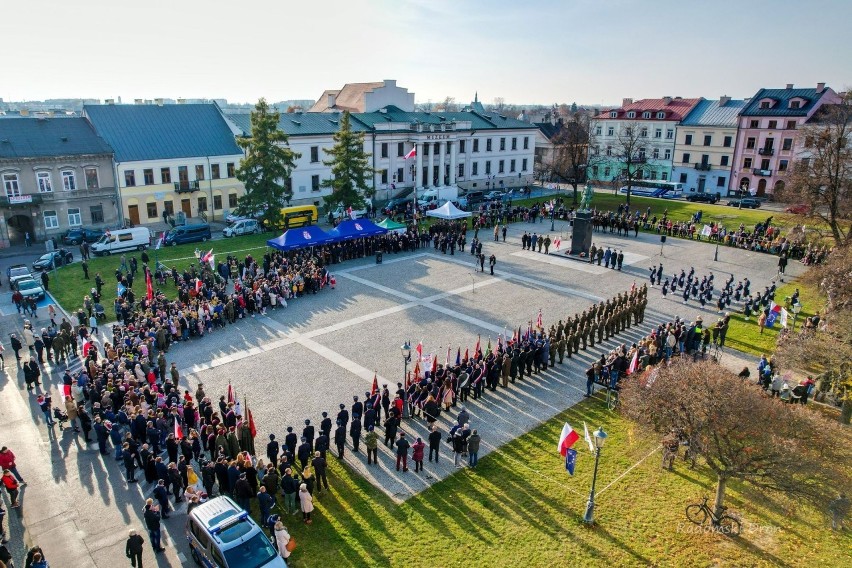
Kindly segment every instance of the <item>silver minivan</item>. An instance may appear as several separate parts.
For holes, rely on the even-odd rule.
[[[227,496],[221,496],[212,499],[194,508],[186,518],[185,534],[190,546],[192,557],[196,564],[209,568],[287,568],[286,562],[278,554],[270,540],[248,513]]]
[[[260,232],[260,225],[258,221],[254,219],[239,219],[223,229],[223,236],[228,237],[252,234],[256,234]]]

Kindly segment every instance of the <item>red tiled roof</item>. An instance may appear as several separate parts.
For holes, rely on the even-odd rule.
[[[665,120],[679,121],[683,119],[701,99],[697,98],[690,99],[674,98],[667,104],[663,98],[656,99],[642,99],[621,107],[607,110],[603,110],[594,118],[609,118],[612,111],[618,112],[617,118],[622,119],[626,118],[626,113],[634,110],[637,114],[636,120],[641,120],[641,113],[645,111],[652,111],[651,120],[655,120],[657,111],[664,111],[666,114]]]

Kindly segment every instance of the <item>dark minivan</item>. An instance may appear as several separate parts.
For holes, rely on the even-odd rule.
[[[164,241],[164,245],[175,245],[196,242],[204,242],[211,239],[211,231],[209,225],[205,224],[199,224],[195,225],[189,225],[179,226],[172,229],[166,234]]]

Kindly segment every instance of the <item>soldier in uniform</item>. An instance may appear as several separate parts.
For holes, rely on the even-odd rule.
[[[604,331],[604,321],[601,319],[599,319],[596,325],[597,330],[598,342],[598,343],[602,343],[603,339]]]
[[[511,381],[514,385],[518,373],[520,361],[521,350],[516,346],[512,353],[510,369],[510,375]]]
[[[580,341],[580,335],[581,333],[578,329],[577,333],[573,334],[573,349],[575,354],[580,352],[579,351]]]
[[[559,363],[562,364],[563,362],[565,350],[565,337],[560,337],[557,341],[557,348]]]
[[[573,354],[573,350],[574,334],[569,332],[566,337],[566,341],[567,355],[570,360]]]
[[[557,350],[557,342],[555,338],[555,335],[551,335],[549,342],[549,361],[550,367],[556,366],[555,365]]]
[[[589,335],[589,343],[590,347],[594,348],[595,344],[596,324],[593,319],[592,319],[588,325]]]
[[[508,350],[504,353],[502,360],[501,373],[502,385],[504,388],[508,388],[508,382],[510,373],[511,365],[511,359]]]
[[[557,341],[562,339],[564,331],[564,326],[561,319],[560,319],[557,326],[556,331],[556,337]]]

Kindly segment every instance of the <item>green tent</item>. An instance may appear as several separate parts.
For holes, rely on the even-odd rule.
[[[405,232],[407,228],[406,225],[398,223],[389,218],[385,218],[385,219],[378,223],[376,225],[390,231]]]

